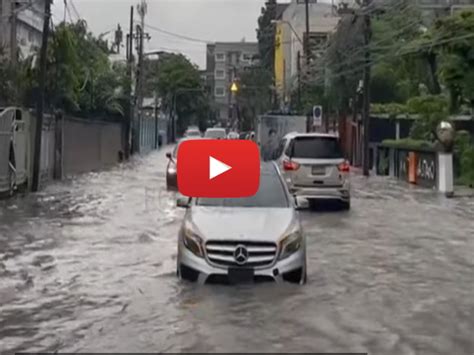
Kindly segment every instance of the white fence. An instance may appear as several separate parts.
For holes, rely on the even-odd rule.
[[[35,125],[35,121],[29,111],[15,107],[8,107],[0,111],[0,195],[10,195],[15,189],[25,187],[31,182],[31,177],[33,157],[33,148]],[[40,163],[40,183],[43,184],[53,178],[55,149],[54,142],[55,126],[54,117],[45,114],[42,135],[42,145]]]
[[[0,113],[0,194],[11,194],[16,187],[26,185],[28,181],[28,174],[30,161],[30,154],[31,150],[30,143],[30,117],[28,112],[12,107],[4,108]]]

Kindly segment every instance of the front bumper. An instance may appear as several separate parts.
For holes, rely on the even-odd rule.
[[[228,274],[228,267],[219,267],[212,265],[204,258],[198,257],[187,249],[179,237],[178,252],[178,268],[182,265],[193,270],[198,272],[197,281],[200,284],[204,284],[212,279],[226,279]],[[306,275],[306,253],[304,245],[300,250],[288,257],[282,260],[278,260],[268,267],[262,268],[257,268],[254,270],[255,280],[265,280],[279,282],[284,282],[284,275],[299,269],[302,269],[302,275]]]

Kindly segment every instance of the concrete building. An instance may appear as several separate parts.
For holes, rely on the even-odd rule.
[[[25,58],[37,52],[41,45],[43,26],[43,17],[45,0],[29,0],[25,1],[7,0],[0,0],[0,45],[3,49],[3,53],[10,58],[17,53],[20,58]]]
[[[305,59],[304,58],[305,51],[304,44],[306,36],[306,17],[305,4],[304,0],[293,0],[286,7],[277,22],[277,34],[275,54],[275,72],[277,92],[281,102],[287,101],[291,93],[295,88],[298,83],[298,66],[304,67]],[[340,18],[335,9],[331,4],[325,3],[319,3],[314,0],[310,0],[309,9],[309,21],[310,25],[309,42],[311,57],[316,57],[324,52],[327,41],[331,33],[335,30]],[[298,57],[300,61],[298,64]]]
[[[241,72],[247,68],[255,64],[256,57],[258,53],[258,43],[241,41],[242,42],[219,42],[207,45],[206,69],[207,73],[206,79],[213,98],[212,103],[217,115],[218,120],[223,124],[227,124],[232,116],[232,97],[230,89],[233,80],[238,77]]]

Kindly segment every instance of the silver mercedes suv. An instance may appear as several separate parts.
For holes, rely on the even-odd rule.
[[[178,242],[177,275],[181,278],[202,283],[231,283],[269,281],[285,281],[303,284],[306,280],[306,243],[293,198],[289,193],[275,163],[262,163],[259,191],[253,196],[246,198],[178,198],[178,205],[187,209],[179,234]]]

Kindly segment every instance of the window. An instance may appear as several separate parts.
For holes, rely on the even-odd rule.
[[[253,57],[253,55],[247,53],[243,53],[242,56],[242,61],[249,62],[251,62]]]
[[[218,97],[224,97],[225,95],[225,89],[222,87],[216,87],[215,90],[215,96]]]
[[[199,198],[196,203],[200,206],[211,206],[234,207],[245,207],[249,208],[253,207],[268,208],[284,208],[289,207],[289,204],[283,183],[275,172],[261,172],[260,183],[259,189],[256,194],[250,197],[240,198]]]
[[[225,77],[225,71],[221,69],[217,69],[215,72],[215,78],[218,79],[225,79],[226,75]]]
[[[224,62],[225,60],[225,54],[223,53],[217,53],[216,52],[215,57],[216,62]]]
[[[340,147],[339,142],[336,138],[328,137],[299,137],[295,138],[287,151],[288,155],[294,158],[324,159],[335,159],[344,158]]]

